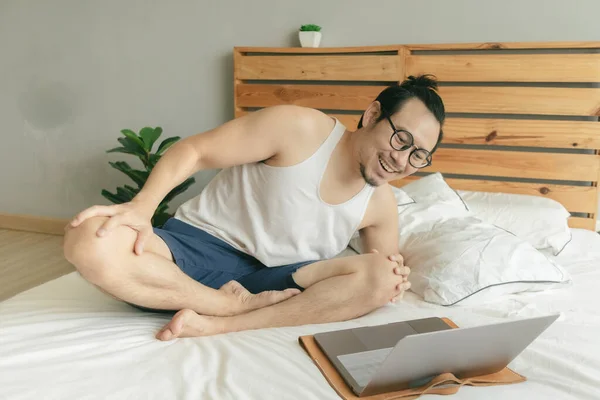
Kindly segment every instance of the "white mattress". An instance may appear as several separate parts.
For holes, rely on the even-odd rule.
[[[168,317],[142,312],[103,294],[73,273],[23,293],[0,304],[0,399],[212,399],[337,399],[337,396],[298,344],[298,336],[323,331],[431,316],[451,317],[459,326],[472,326],[509,319],[559,312],[563,315],[509,366],[529,378],[527,382],[509,386],[480,388],[463,387],[453,399],[600,399],[600,309],[596,295],[600,290],[600,236],[592,232],[574,229],[572,242],[558,258],[574,279],[574,286],[547,292],[508,296],[499,301],[484,305],[446,308],[424,302],[410,292],[400,304],[386,306],[360,319],[340,323],[242,332],[203,338],[180,339],[170,342],[161,342],[154,339],[154,333],[168,321]],[[440,398],[429,395],[423,399]]]

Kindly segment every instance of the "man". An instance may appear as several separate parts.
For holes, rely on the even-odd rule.
[[[364,113],[355,132],[349,131],[338,121],[317,110],[289,105],[267,108],[228,122],[210,131],[183,139],[170,148],[156,165],[140,193],[129,203],[107,206],[94,206],[78,214],[67,227],[64,246],[65,257],[74,265],[84,278],[112,296],[143,309],[179,310],[156,337],[161,340],[250,329],[339,321],[358,317],[400,297],[410,286],[407,277],[410,271],[399,254],[396,201],[388,181],[400,179],[431,163],[431,156],[441,140],[444,109],[435,81],[427,76],[418,76],[384,90]],[[198,196],[183,204],[161,229],[153,229],[149,222],[158,204],[171,189],[200,169],[223,169]],[[373,250],[367,254],[336,258],[356,231],[360,232],[363,248]]]

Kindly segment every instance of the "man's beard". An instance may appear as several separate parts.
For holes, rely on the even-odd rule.
[[[379,185],[373,179],[369,178],[366,174],[366,169],[365,167],[361,162],[360,167],[360,171],[361,175],[367,184],[373,187],[377,187]]]

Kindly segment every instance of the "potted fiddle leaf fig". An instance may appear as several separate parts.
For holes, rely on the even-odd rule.
[[[299,37],[300,41],[302,47],[312,47],[314,48],[319,47],[322,36],[321,32],[321,27],[317,25],[313,24],[307,24],[301,26],[299,33]]]
[[[144,169],[134,169],[126,161],[108,162],[112,167],[122,172],[134,181],[136,186],[126,185],[116,188],[116,194],[103,189],[100,193],[108,200],[116,204],[129,202],[136,196],[143,187],[154,167],[166,150],[181,138],[177,136],[164,139],[153,154],[152,148],[162,133],[162,127],[144,127],[137,133],[129,129],[120,130],[124,136],[117,139],[122,146],[107,150],[107,153],[123,153],[135,156],[141,161]],[[154,227],[161,227],[172,215],[167,212],[169,202],[189,188],[195,181],[194,177],[190,177],[170,191],[161,202],[155,211],[151,221]]]

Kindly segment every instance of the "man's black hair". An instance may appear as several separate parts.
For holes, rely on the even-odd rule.
[[[398,112],[407,101],[413,98],[417,98],[421,100],[431,112],[440,124],[440,130],[437,142],[432,150],[432,153],[436,150],[443,137],[443,131],[441,127],[445,119],[445,110],[443,102],[437,91],[438,85],[436,78],[432,75],[421,75],[416,77],[410,76],[400,84],[390,86],[382,91],[375,100],[381,104],[382,112],[376,122],[383,120],[386,114],[391,117],[394,113]],[[362,128],[362,116],[358,124],[358,128]]]

